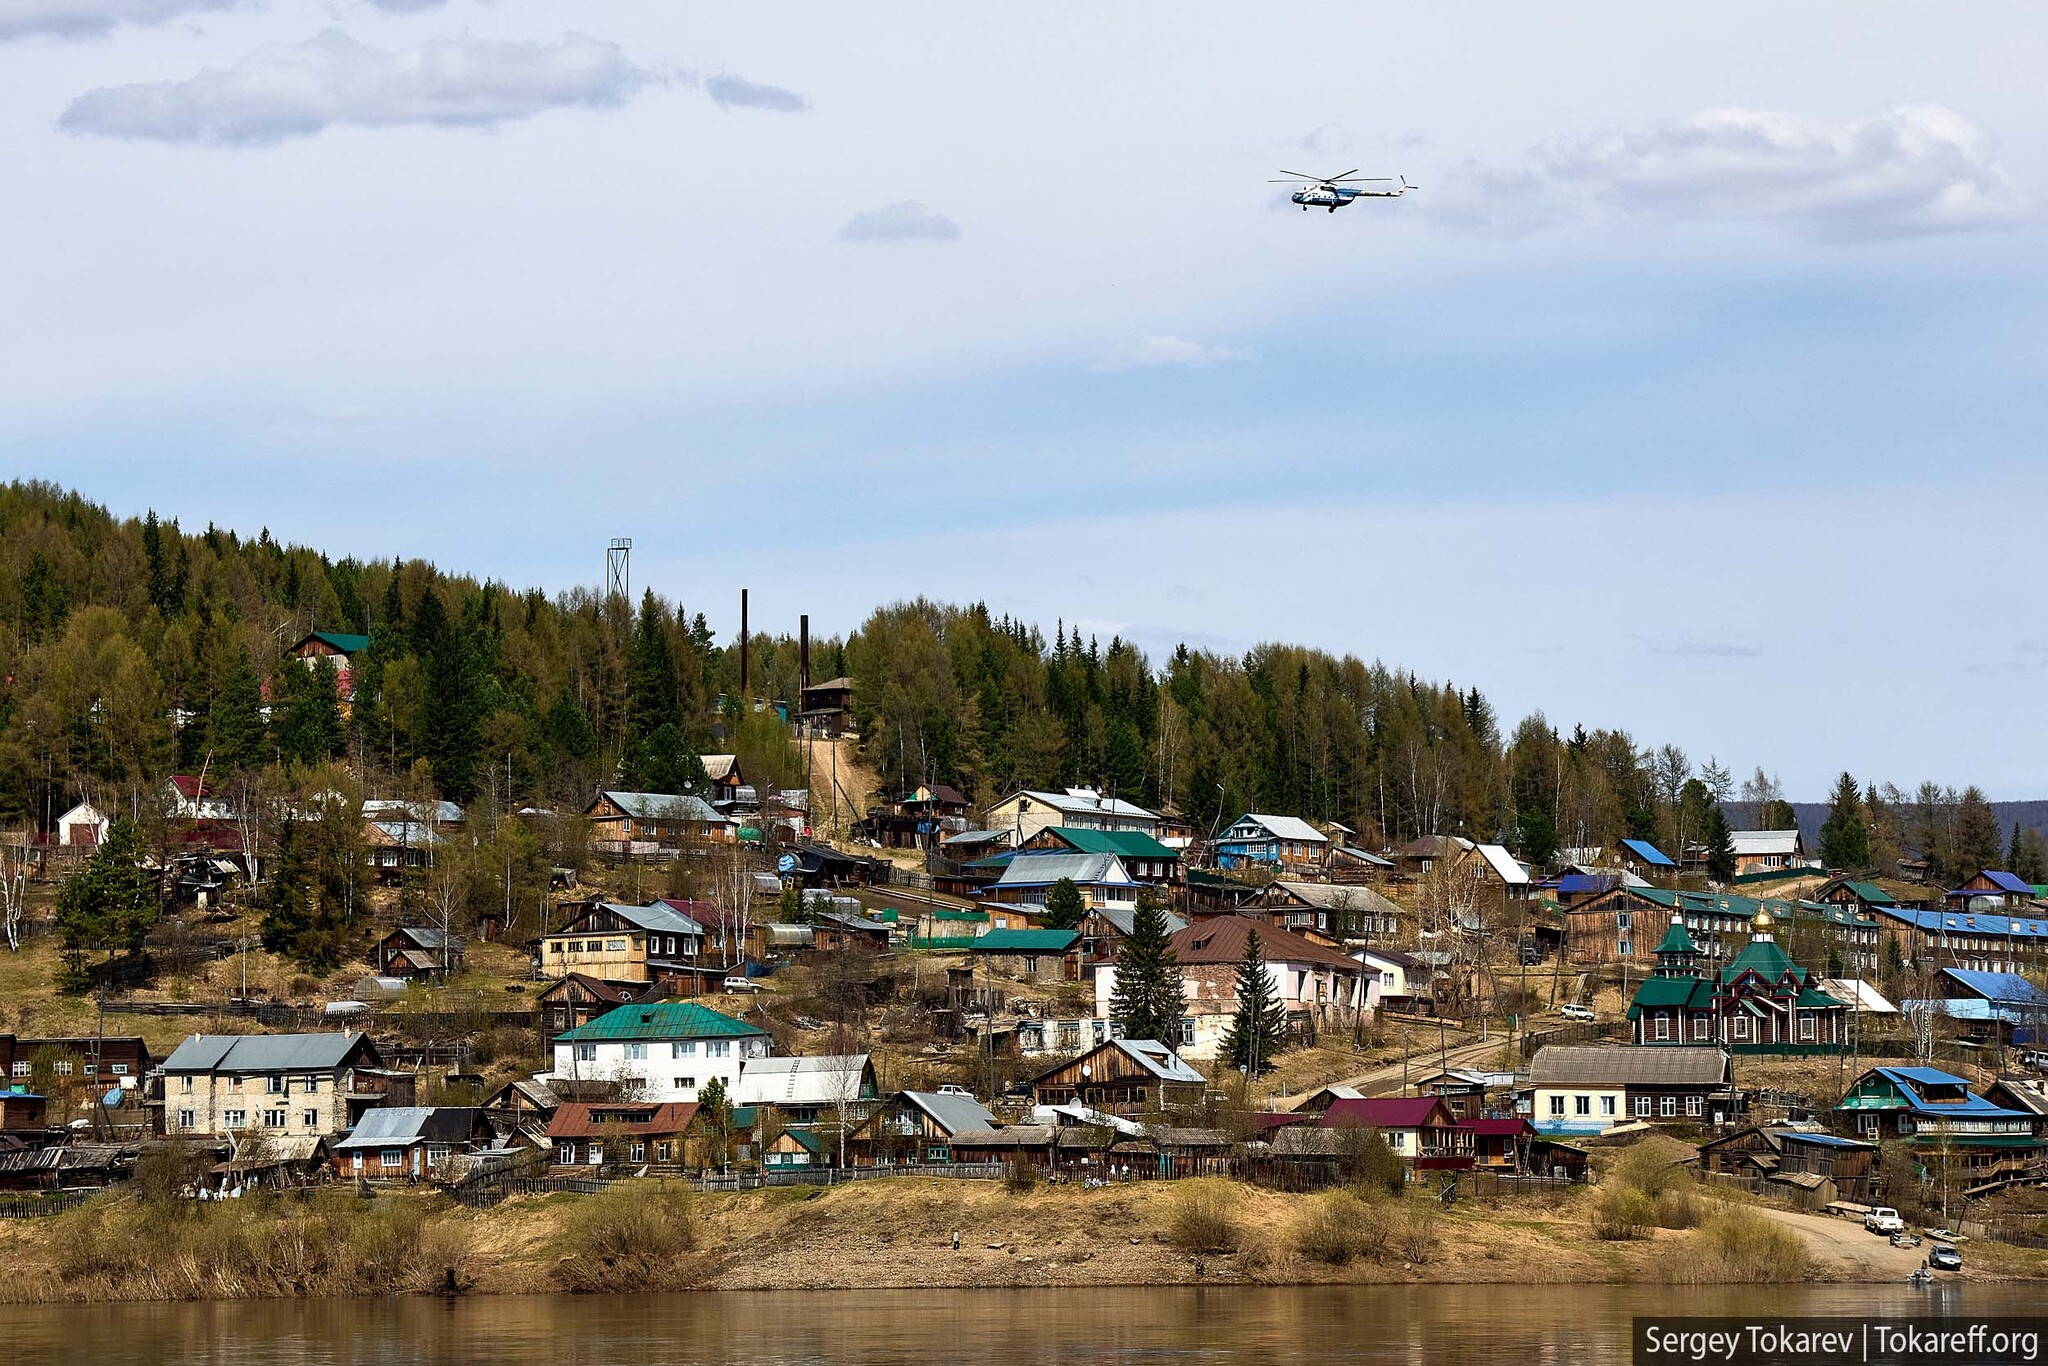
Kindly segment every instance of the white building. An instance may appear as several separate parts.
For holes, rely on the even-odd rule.
[[[657,1102],[695,1102],[713,1079],[722,1082],[728,1097],[737,1097],[742,1070],[748,1060],[771,1056],[772,1040],[764,1030],[692,1002],[661,1002],[623,1006],[554,1038],[554,1070],[535,1079],[543,1083],[616,1082],[638,1100]]]
[[[108,818],[87,802],[81,802],[61,815],[57,820],[58,842],[60,846],[94,849],[103,841],[109,826]]]

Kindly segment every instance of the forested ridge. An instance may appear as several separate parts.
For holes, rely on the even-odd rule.
[[[48,483],[16,482],[0,490],[0,823],[41,828],[81,794],[116,809],[156,791],[169,773],[206,771],[216,785],[341,761],[362,790],[580,809],[600,784],[667,792],[690,785],[703,752],[737,752],[757,786],[801,782],[800,758],[775,712],[740,706],[738,649],[711,630],[702,611],[648,590],[634,603],[581,588],[551,596],[445,571],[427,562],[367,560],[143,516],[126,518]],[[1203,835],[1250,809],[1345,823],[1373,848],[1432,832],[1503,841],[1533,860],[1633,834],[1676,847],[1703,839],[1711,806],[1760,824],[1784,795],[1761,768],[1739,784],[1724,766],[1602,726],[1557,729],[1538,713],[1505,728],[1480,690],[1300,645],[1263,644],[1236,658],[1181,647],[1157,663],[1126,641],[1089,638],[918,598],[877,609],[850,637],[813,640],[813,678],[853,677],[857,726],[886,789],[942,780],[984,801],[1021,786],[1089,785],[1184,815]],[[1911,846],[1954,868],[1982,858],[1988,807],[1975,789],[1852,784],[1872,866]],[[366,635],[345,717],[325,672],[277,667],[284,649],[313,629]],[[750,656],[754,698],[797,700],[797,642],[787,633],[756,633]]]

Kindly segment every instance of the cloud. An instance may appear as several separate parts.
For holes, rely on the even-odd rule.
[[[2025,217],[2029,206],[1995,158],[1990,137],[1968,118],[1938,105],[1901,105],[1869,118],[1838,125],[1787,113],[1736,108],[1711,110],[1657,128],[1535,148],[1516,169],[1471,162],[1449,174],[1431,209],[1439,219],[1516,234],[1574,221],[1761,222],[1785,226],[1817,240],[1832,242],[1879,240],[2011,226]]]
[[[810,102],[805,96],[779,87],[751,82],[741,78],[722,73],[706,79],[705,90],[716,103],[725,108],[741,107],[765,109],[777,112],[804,112],[810,109]]]
[[[35,36],[66,38],[102,37],[123,24],[152,25],[165,23],[187,15],[231,8],[238,0],[0,0],[0,41]]]
[[[1204,369],[1222,363],[1255,358],[1251,352],[1218,346],[1209,346],[1168,335],[1154,335],[1146,337],[1103,358],[1094,368],[1100,372],[1117,372],[1135,369],[1173,366]]]
[[[837,233],[839,240],[851,242],[871,242],[948,241],[958,239],[961,234],[958,224],[942,213],[928,209],[918,201],[910,200],[892,204],[854,215]]]
[[[554,44],[445,37],[395,53],[364,45],[335,29],[296,45],[267,45],[226,69],[207,69],[187,80],[127,85],[92,90],[72,101],[58,123],[72,133],[179,143],[265,145],[339,126],[374,128],[412,125],[488,128],[564,107],[607,108],[619,106],[658,77],[629,61],[616,45],[573,33]]]

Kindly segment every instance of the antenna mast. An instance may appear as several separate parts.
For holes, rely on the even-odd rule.
[[[607,554],[607,596],[617,596],[630,601],[630,554],[632,543],[631,538],[614,538],[610,543]]]

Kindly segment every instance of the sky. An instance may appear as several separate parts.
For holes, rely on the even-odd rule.
[[[635,0],[0,0],[0,475],[54,479],[108,505],[370,556],[403,555],[550,591],[600,583],[609,539],[633,538],[632,578],[733,631],[744,585],[757,629],[849,631],[878,603],[922,594],[1168,650],[1297,640],[1482,688],[1508,723],[1534,710],[1778,774],[1792,797],[1817,799],[1842,768],[1874,781],[1979,783],[1997,799],[2048,797],[2048,729],[2034,725],[2048,654],[2031,531],[2044,507],[2048,12],[2020,3],[1552,4],[711,5]],[[1414,193],[1303,214],[1270,177],[1350,170],[1412,180]]]

